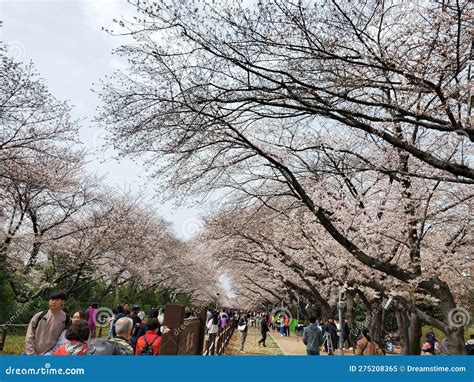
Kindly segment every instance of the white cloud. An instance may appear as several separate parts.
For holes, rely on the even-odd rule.
[[[125,0],[85,0],[79,2],[87,23],[92,29],[110,28],[114,29],[118,26],[113,22],[113,18],[119,20],[123,18],[130,20],[135,14],[135,8]]]
[[[222,286],[226,292],[228,298],[232,299],[236,297],[235,293],[232,290],[229,277],[226,275],[224,274],[219,277],[219,282]]]

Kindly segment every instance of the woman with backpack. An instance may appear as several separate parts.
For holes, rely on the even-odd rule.
[[[139,337],[136,344],[135,355],[159,355],[160,351],[161,336],[158,333],[160,326],[158,319],[154,318],[150,318],[147,323],[147,327],[145,335]]]
[[[55,351],[53,355],[60,356],[74,356],[85,355],[88,349],[88,345],[87,343],[89,336],[89,329],[88,322],[84,320],[78,320],[73,322],[67,330],[65,335],[67,342],[63,344]]]

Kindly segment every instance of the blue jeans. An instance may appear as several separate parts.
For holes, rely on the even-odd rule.
[[[320,354],[320,352],[318,351],[308,350],[307,348],[307,355],[319,356]]]

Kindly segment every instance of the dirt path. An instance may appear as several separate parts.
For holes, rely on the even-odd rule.
[[[288,337],[282,336],[277,332],[270,332],[270,334],[273,339],[277,344],[285,355],[306,355],[306,348],[302,341],[300,337],[293,333]],[[353,355],[353,352],[348,349],[344,349],[344,355]],[[339,351],[337,349],[334,355],[339,355]],[[327,355],[327,353],[323,351],[320,355]]]
[[[278,346],[273,340],[270,336],[267,336],[266,347],[260,346],[257,343],[260,338],[261,338],[259,329],[254,327],[249,327],[246,341],[244,347],[245,353],[239,353],[240,345],[240,341],[239,332],[236,330],[230,340],[226,350],[226,355],[283,355],[283,353]]]

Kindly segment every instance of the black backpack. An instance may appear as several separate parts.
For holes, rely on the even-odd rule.
[[[133,351],[129,348],[120,343],[109,340],[100,339],[91,343],[87,352],[86,355],[110,355],[129,356],[134,355]]]
[[[148,343],[147,339],[146,341],[146,336],[143,336],[145,343],[145,344],[142,348],[139,355],[153,355],[153,347],[152,347],[154,343],[159,337],[158,334],[153,340],[151,343]]]
[[[45,317],[48,311],[42,311],[38,317],[33,327],[33,331],[36,332],[36,330],[39,324],[43,319],[46,320],[46,318]],[[66,315],[66,317],[64,321],[63,322],[65,326],[66,329],[68,324],[70,318],[67,312]]]

